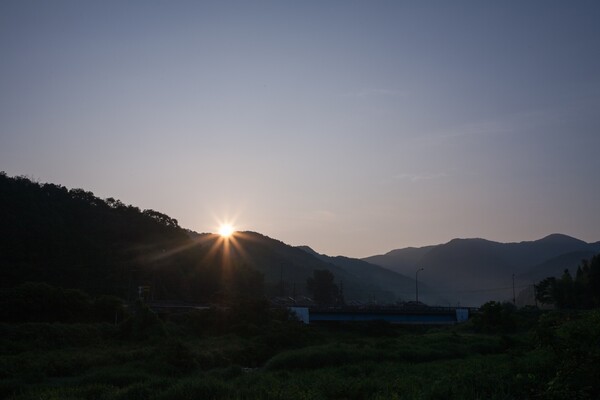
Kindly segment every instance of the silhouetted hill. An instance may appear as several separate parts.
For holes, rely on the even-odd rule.
[[[547,277],[560,277],[567,268],[574,277],[578,266],[581,264],[582,260],[587,260],[599,252],[595,251],[575,251],[555,257],[533,267],[526,272],[518,276],[518,279],[523,282],[536,283]]]
[[[383,255],[378,255],[365,258],[363,260],[373,264],[382,266],[394,270],[408,270],[413,269],[420,261],[425,254],[436,246],[426,246],[419,248],[411,247],[393,250]]]
[[[263,291],[261,273],[263,277],[268,295],[289,295],[306,293],[306,279],[317,269],[330,269],[338,282],[343,280],[346,299],[394,301],[397,294],[379,286],[377,278],[369,279],[366,270],[361,274],[322,260],[304,251],[254,232],[240,232],[228,241],[215,234],[200,234],[181,228],[176,220],[154,210],[143,210],[111,198],[103,200],[82,189],[69,189],[55,184],[40,184],[21,177],[11,178],[2,173],[0,179],[0,286],[10,287],[29,281],[46,282],[56,286],[82,289],[92,294],[112,294],[127,298],[135,298],[139,286],[150,286],[154,299],[175,299],[200,302],[215,301],[233,293],[255,294]]]
[[[519,278],[535,266],[569,253],[594,254],[600,250],[596,243],[589,243],[561,234],[553,234],[539,240],[514,243],[500,243],[482,239],[456,239],[444,244],[419,248],[411,248],[394,250],[384,255],[375,256],[364,259],[409,276],[421,267],[425,269],[420,274],[420,278],[429,286],[433,293],[437,293],[463,303],[476,304],[489,300],[504,300],[512,298],[512,273],[516,274],[517,290],[530,283]],[[538,267],[540,273],[548,267]]]
[[[553,234],[535,241],[526,241],[518,243],[509,243],[505,244],[508,261],[513,265],[522,270],[529,268],[551,258],[570,252],[579,251],[592,251],[596,246],[566,235],[560,234]]]
[[[204,300],[214,288],[201,291],[191,288],[190,271],[195,270],[196,279],[210,281],[207,270],[196,268],[197,252],[198,248],[174,219],[153,210],[142,210],[111,198],[103,200],[82,189],[69,189],[55,184],[39,184],[22,177],[11,178],[2,173],[0,177],[0,286],[9,287],[28,281],[46,282],[58,286],[82,289],[93,294],[113,294],[126,298],[136,295],[138,285],[154,285],[153,294],[159,297],[179,297],[191,300]]]
[[[335,276],[337,285],[343,284],[346,299],[364,301],[372,300],[392,302],[403,296],[402,289],[411,284],[410,280],[406,283],[406,278],[398,274],[380,267],[359,260],[347,259],[343,257],[330,258],[318,254],[308,247],[292,247],[280,241],[258,233],[257,232],[237,232],[229,240],[227,256],[232,263],[246,265],[263,273],[270,294],[288,297],[302,294],[306,295],[306,280],[312,275],[314,270],[323,269],[330,270]],[[200,234],[196,240],[200,243],[203,249],[222,248],[223,239],[217,235],[207,234]],[[205,262],[215,262],[215,258],[224,257],[222,252],[208,253],[204,257]]]
[[[239,232],[230,241],[213,234],[200,234],[181,228],[176,220],[155,210],[143,210],[111,198],[103,200],[82,189],[70,189],[52,184],[40,184],[21,177],[11,178],[2,173],[0,177],[0,287],[11,287],[27,281],[46,282],[56,286],[82,289],[93,294],[113,294],[126,298],[135,297],[139,286],[151,286],[151,295],[158,299],[177,299],[201,302],[217,300],[238,293],[249,295],[265,292],[270,295],[306,294],[306,279],[317,269],[327,269],[334,273],[337,285],[343,282],[346,299],[389,301],[412,298],[415,270],[425,268],[419,275],[423,300],[434,303],[459,302],[475,305],[488,300],[504,300],[512,297],[512,274],[516,275],[517,290],[537,279],[574,267],[579,260],[600,251],[600,242],[589,244],[566,235],[554,234],[536,241],[504,244],[482,239],[455,239],[442,245],[394,250],[384,255],[366,258],[369,262],[343,257],[330,257],[318,254],[308,247],[297,248],[254,232]]]
[[[295,246],[298,248],[314,256],[319,256],[319,253],[318,253],[310,247],[305,245],[301,246]]]
[[[307,245],[298,247],[323,261],[341,268],[345,271],[364,283],[380,288],[384,290],[398,295],[404,300],[413,301],[415,294],[415,283],[414,279],[392,271],[386,268],[357,259],[340,256],[333,257],[317,253]],[[420,300],[431,303],[435,303],[439,300],[430,296],[428,288],[424,285],[421,285],[420,290],[421,296]]]

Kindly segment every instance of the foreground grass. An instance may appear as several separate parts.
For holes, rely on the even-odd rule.
[[[529,332],[508,336],[476,334],[451,327],[422,332],[386,328],[381,332],[310,327],[276,321],[260,329],[219,335],[194,335],[176,326],[168,326],[166,336],[136,341],[120,340],[110,334],[111,327],[103,325],[70,326],[42,324],[35,326],[28,324],[0,327],[2,334],[0,365],[0,397],[11,399],[272,399],[465,399],[560,398],[570,394],[592,399],[596,388],[572,387],[561,382],[557,365],[562,361],[551,346],[539,346],[538,337]]]

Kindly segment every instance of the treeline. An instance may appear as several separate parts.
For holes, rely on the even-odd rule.
[[[151,287],[150,295],[153,300],[180,300],[194,302],[211,302],[222,301],[237,296],[262,296],[264,288],[262,275],[246,265],[238,264],[223,265],[224,249],[212,247],[196,238],[189,232],[179,227],[177,220],[155,210],[142,210],[112,198],[102,199],[83,189],[68,189],[60,185],[36,183],[25,177],[9,177],[3,171],[0,175],[0,288],[11,288],[26,282],[45,282],[54,286],[82,290],[94,296],[113,295],[128,300],[136,299],[139,286]]]
[[[54,287],[44,283],[26,283],[13,288],[0,289],[0,321],[7,323],[40,322],[55,323],[55,322],[66,323],[101,322],[120,323],[125,317],[125,310],[123,300],[114,296],[99,296],[95,298],[80,290]]]
[[[335,277],[331,271],[327,270],[314,270],[312,276],[308,278],[306,284],[308,292],[312,294],[314,301],[319,305],[344,305],[344,300],[343,287],[338,287],[334,282]]]
[[[581,264],[576,271],[574,279],[567,268],[560,278],[550,277],[543,280],[535,286],[536,294],[536,299],[543,304],[551,304],[559,308],[585,309],[600,308],[600,254],[593,257],[589,260],[583,260]]]
[[[274,319],[288,320],[287,312],[271,310],[267,300],[259,297],[235,297],[226,307],[214,306],[206,309],[183,312],[167,313],[160,316],[151,310],[143,300],[139,299],[129,304],[114,296],[92,296],[81,290],[56,287],[43,283],[27,283],[11,288],[0,289],[0,325],[13,324],[35,324],[42,326],[49,324],[68,325],[73,324],[80,325],[109,324],[114,327],[113,338],[138,340],[158,336],[165,336],[165,323],[173,323],[195,335],[218,334],[236,332],[245,334],[252,331]]]

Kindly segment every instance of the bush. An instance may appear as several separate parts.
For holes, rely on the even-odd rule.
[[[197,362],[192,351],[189,347],[179,340],[171,339],[164,344],[160,350],[160,359],[180,373],[185,373],[197,368]]]
[[[600,398],[600,340],[600,310],[584,313],[581,317],[565,323],[556,328],[556,340],[552,345],[560,360],[555,377],[549,382],[547,394],[552,398],[577,398],[588,399]]]
[[[148,374],[130,365],[112,365],[106,367],[97,369],[83,377],[80,381],[84,384],[105,384],[120,387],[125,387],[136,383],[143,382],[148,379]]]
[[[158,400],[185,400],[208,399],[226,399],[230,398],[230,387],[222,381],[202,375],[181,380],[177,383],[159,394],[156,398]]]
[[[123,300],[117,297],[104,295],[106,296],[101,296],[95,299],[92,305],[92,312],[93,318],[97,321],[117,324],[125,319],[126,315]]]
[[[330,345],[318,346],[306,348],[298,350],[294,350],[279,354],[272,358],[264,367],[268,370],[276,370],[305,369],[321,368],[334,365],[341,365],[361,358],[359,351],[351,351],[346,346]]]
[[[516,322],[515,313],[516,309],[514,305],[510,303],[502,303],[491,301],[481,306],[478,313],[475,314],[472,318],[472,323],[474,328],[477,332],[492,333],[511,333],[515,331],[516,327]]]
[[[12,400],[69,400],[92,399],[111,399],[118,391],[114,386],[108,385],[101,385],[93,384],[93,385],[70,387],[50,387],[33,389],[12,397],[8,398]]]
[[[166,331],[164,325],[157,315],[147,306],[142,301],[138,300],[134,305],[131,318],[130,317],[121,324],[120,328],[122,338],[134,340],[142,340],[157,336],[162,337],[166,335]]]
[[[118,331],[116,327],[106,324],[92,324],[32,323],[24,323],[22,324],[0,324],[0,335],[3,339],[0,349],[0,353],[5,354],[17,354],[24,351],[30,351],[36,349],[51,349],[67,347],[79,347],[97,344],[101,343],[106,340],[116,337]]]
[[[0,319],[5,322],[83,322],[89,320],[91,304],[91,298],[85,293],[78,290],[57,288],[44,283],[26,283],[14,288],[0,290]]]

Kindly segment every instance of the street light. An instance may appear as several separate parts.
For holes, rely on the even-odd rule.
[[[418,290],[418,273],[423,270],[425,269],[423,268],[418,268],[415,274],[416,292],[416,301],[417,305],[419,301]]]

